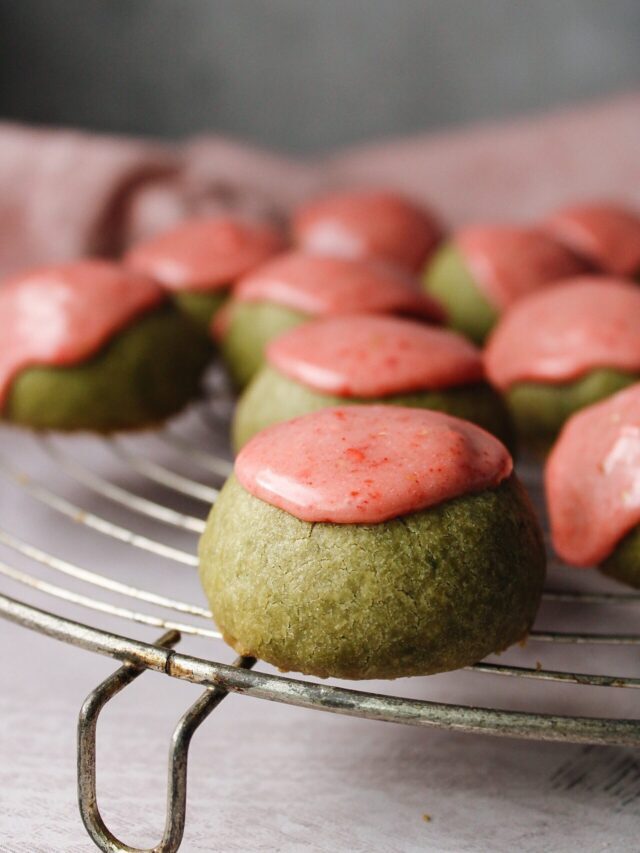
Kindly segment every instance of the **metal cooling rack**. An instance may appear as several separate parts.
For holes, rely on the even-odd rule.
[[[58,438],[52,435],[18,436],[28,452],[16,456],[30,461],[29,470],[3,451],[3,435],[16,437],[14,430],[0,431],[0,479],[26,496],[33,509],[69,526],[68,546],[73,553],[80,533],[98,550],[109,542],[125,548],[131,559],[124,576],[90,567],[39,545],[9,529],[0,518],[0,616],[67,643],[120,660],[123,666],[89,695],[81,711],[78,734],[78,787],[81,816],[94,842],[104,851],[135,851],[112,835],[102,820],[96,800],[95,735],[99,713],[107,702],[147,669],[203,686],[206,690],[179,722],[171,742],[166,825],[163,840],[152,850],[167,853],[178,850],[184,829],[188,745],[195,730],[230,691],[311,709],[378,720],[501,736],[577,743],[640,746],[640,720],[597,716],[576,716],[486,708],[486,689],[480,706],[445,703],[382,694],[253,671],[254,659],[240,658],[230,665],[173,650],[181,636],[220,639],[202,602],[192,603],[136,583],[137,555],[145,554],[161,562],[163,573],[176,572],[176,585],[183,586],[184,572],[195,574],[197,537],[203,530],[206,514],[231,466],[227,454],[210,450],[224,441],[230,402],[218,393],[151,438]],[[554,683],[595,688],[640,688],[640,678],[545,667],[486,661],[467,668],[473,672],[538,683]],[[531,634],[529,647],[610,646],[612,668],[622,647],[640,646],[640,634],[550,630],[537,627]],[[547,589],[544,603],[590,612],[613,608],[633,608],[640,603],[640,593],[579,589]],[[159,640],[142,641],[133,637],[133,624],[165,632]],[[533,492],[539,491],[540,471],[529,465],[521,474]],[[124,623],[121,633],[99,627],[102,617]],[[59,613],[70,607],[84,614],[79,622]],[[52,602],[46,609],[24,600],[25,595]]]

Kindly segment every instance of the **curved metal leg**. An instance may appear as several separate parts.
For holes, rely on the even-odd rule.
[[[78,795],[80,811],[85,828],[98,848],[106,853],[176,853],[181,843],[185,827],[188,751],[194,732],[228,693],[221,688],[208,688],[180,719],[173,733],[170,745],[167,800],[167,810],[164,833],[161,842],[153,848],[144,849],[132,847],[120,841],[106,826],[99,811],[96,792],[96,734],[98,718],[105,705],[129,684],[144,672],[144,668],[125,663],[121,668],[99,685],[86,699],[80,712],[78,730]],[[180,634],[176,631],[170,631],[158,640],[157,644],[169,649],[180,640]],[[233,665],[250,669],[255,664],[255,659],[239,657]]]

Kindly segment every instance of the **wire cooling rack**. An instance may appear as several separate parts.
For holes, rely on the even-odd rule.
[[[225,444],[231,402],[216,379],[209,398],[153,436],[107,438],[35,436],[4,427],[0,433],[0,487],[7,496],[15,489],[30,507],[29,523],[16,532],[0,517],[0,616],[48,636],[122,661],[122,667],[91,693],[81,710],[78,733],[78,785],[80,809],[87,831],[102,851],[134,851],[110,833],[100,815],[96,798],[95,740],[98,717],[106,702],[148,669],[203,686],[206,690],[179,722],[171,743],[166,827],[162,841],[153,850],[168,853],[179,849],[185,822],[187,755],[192,733],[230,691],[311,709],[378,720],[510,737],[592,744],[640,746],[640,720],[603,715],[581,715],[493,708],[484,689],[468,704],[445,703],[370,692],[252,670],[255,660],[240,657],[231,665],[173,650],[182,636],[212,641],[212,651],[227,657],[228,650],[221,643],[196,582],[196,547],[207,513],[232,465]],[[593,584],[593,573],[572,572],[568,590],[551,581],[542,602],[561,623],[562,630],[537,623],[527,643],[528,663],[488,660],[467,668],[473,672],[537,684],[542,691],[550,683],[605,689],[612,695],[605,707],[615,709],[616,688],[638,689],[640,677],[609,673],[625,662],[618,655],[640,645],[640,633],[599,631],[598,613],[631,612],[631,621],[614,619],[614,625],[633,625],[640,595],[606,583]],[[532,648],[560,650],[582,648],[608,650],[606,672],[575,671],[575,665],[547,667],[530,661]],[[53,523],[63,531],[64,554],[41,541],[39,532]],[[540,490],[540,468],[529,463],[520,472],[535,499]],[[102,557],[107,545],[119,548],[116,563]],[[157,634],[143,640],[133,635],[151,629]],[[172,592],[190,590],[192,600]],[[565,629],[585,622],[589,629]]]

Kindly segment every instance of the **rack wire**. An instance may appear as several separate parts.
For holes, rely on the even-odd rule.
[[[0,441],[0,478],[24,497],[36,516],[68,525],[71,556],[37,543],[37,524],[31,536],[15,531],[0,517],[0,616],[64,642],[122,661],[122,667],[91,694],[81,712],[79,734],[79,797],[82,816],[91,837],[103,851],[133,850],[110,833],[102,821],[95,798],[95,729],[101,708],[114,695],[147,669],[203,686],[206,692],[181,720],[171,745],[167,824],[163,839],[154,851],[177,851],[184,830],[187,753],[192,733],[229,692],[355,717],[509,737],[592,744],[640,746],[640,719],[623,718],[502,709],[481,704],[454,704],[372,692],[253,670],[254,660],[242,657],[232,665],[173,650],[182,635],[214,642],[220,639],[195,582],[196,546],[209,508],[232,465],[223,447],[230,404],[217,382],[208,398],[153,437],[73,438],[29,435],[4,427]],[[617,587],[582,582],[585,574],[574,572],[571,589],[547,588],[544,595],[545,606],[571,609],[570,625],[580,622],[580,613],[588,614],[588,627],[569,631],[535,625],[527,648],[608,647],[612,668],[621,649],[640,646],[640,633],[593,631],[594,613],[623,609],[636,615],[640,594]],[[466,668],[472,672],[539,684],[552,683],[604,689],[640,689],[640,676],[578,671],[571,666],[544,668],[539,662],[523,664],[491,660]],[[106,542],[125,549],[128,558],[124,573],[75,558],[75,551],[94,553]],[[140,566],[145,557],[162,563],[163,577],[173,576],[181,588],[191,586],[194,602],[161,589]],[[529,463],[520,473],[534,495],[540,490],[540,468]],[[159,641],[137,639],[133,628],[166,632]],[[101,626],[104,619],[126,626],[118,631]],[[83,614],[78,620],[66,614],[70,608]]]

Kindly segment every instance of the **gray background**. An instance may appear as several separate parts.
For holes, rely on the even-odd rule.
[[[296,152],[324,149],[361,140],[526,111],[632,87],[640,81],[640,2],[631,0],[272,0],[0,0],[0,116],[47,123],[64,123],[98,129],[175,137],[213,128],[263,144]]]

